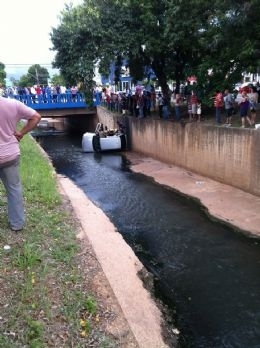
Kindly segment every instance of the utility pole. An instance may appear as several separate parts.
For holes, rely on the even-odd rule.
[[[35,69],[36,77],[37,85],[41,84],[40,83],[39,80],[38,71],[36,67]]]

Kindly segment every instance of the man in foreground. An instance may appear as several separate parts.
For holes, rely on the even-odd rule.
[[[8,205],[8,219],[11,230],[18,232],[24,228],[25,220],[25,216],[21,182],[19,172],[20,151],[19,142],[23,137],[26,134],[36,127],[41,118],[40,114],[31,108],[21,102],[14,99],[5,98],[0,96],[0,178],[2,181],[6,190]],[[26,120],[23,126],[20,130],[16,129],[20,120]]]

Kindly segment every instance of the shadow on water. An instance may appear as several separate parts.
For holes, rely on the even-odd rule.
[[[145,176],[133,173],[129,170],[127,158],[119,154],[82,154],[80,140],[66,137],[52,138],[39,141],[51,158],[58,173],[68,176],[86,193],[88,197],[106,213],[145,266],[154,275],[156,293],[171,310],[172,318],[180,331],[179,347],[217,348],[228,347],[249,348],[260,347],[260,239],[250,238],[236,233],[225,225],[210,220],[201,207],[192,200],[184,197],[147,179]]]

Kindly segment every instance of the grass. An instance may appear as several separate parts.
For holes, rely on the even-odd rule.
[[[21,165],[20,169],[26,210],[27,221],[25,231],[16,234],[9,230],[7,219],[6,198],[2,183],[0,182],[0,327],[0,347],[10,348],[21,347],[39,348],[48,347],[116,347],[111,338],[104,334],[100,318],[102,317],[96,299],[87,287],[84,275],[80,266],[82,250],[75,233],[77,228],[76,223],[72,218],[70,207],[65,206],[57,187],[56,175],[51,165],[38,146],[30,136],[26,136],[21,143]],[[10,249],[3,248],[8,245]]]

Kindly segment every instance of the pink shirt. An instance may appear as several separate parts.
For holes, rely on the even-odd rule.
[[[14,135],[18,122],[22,119],[28,120],[35,114],[35,110],[27,106],[21,102],[14,99],[0,97],[0,164],[2,164],[13,160],[20,155],[20,149],[18,141]]]

